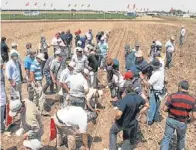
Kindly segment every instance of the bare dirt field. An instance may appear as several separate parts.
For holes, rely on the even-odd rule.
[[[120,62],[120,68],[123,74],[125,72],[124,65],[124,44],[129,43],[134,47],[135,41],[139,41],[141,44],[141,49],[143,50],[146,60],[150,46],[150,45],[153,40],[160,40],[164,45],[171,35],[175,35],[177,43],[177,50],[174,56],[174,67],[167,71],[166,72],[168,80],[168,89],[169,93],[175,92],[177,89],[177,83],[182,79],[187,79],[190,83],[190,93],[196,96],[196,54],[196,23],[185,21],[178,21],[166,20],[164,21],[143,21],[135,22],[137,21],[123,22],[51,22],[44,22],[40,23],[36,22],[26,23],[2,23],[2,36],[8,37],[7,38],[8,45],[12,42],[16,42],[19,44],[18,49],[24,59],[25,53],[25,43],[30,42],[33,44],[33,48],[36,49],[41,35],[45,35],[49,43],[56,32],[65,30],[69,28],[72,33],[76,30],[81,29],[82,33],[84,33],[90,28],[92,28],[94,33],[103,30],[111,30],[111,35],[109,41],[109,52],[111,57],[116,57]],[[105,109],[100,114],[97,120],[97,124],[93,126],[91,130],[89,131],[94,139],[91,149],[94,150],[103,150],[104,148],[108,148],[109,140],[109,131],[113,121],[114,121],[114,111],[109,103],[110,99],[110,94],[108,89],[104,89],[104,98],[102,103],[105,104]],[[160,142],[163,136],[165,124],[166,114],[162,112],[163,119],[160,123],[156,123],[152,126],[148,126],[143,123],[140,123],[140,131],[138,134],[138,144],[133,146],[138,150],[158,150]],[[17,137],[13,135],[10,137],[3,134],[1,141],[1,145],[3,149],[14,148],[20,150],[22,149],[22,137]],[[186,145],[186,150],[196,150],[196,145],[195,141],[196,137],[196,123],[188,124],[188,127]],[[43,118],[44,128],[45,132],[42,140],[46,150],[53,149],[56,141],[49,142],[49,123],[50,118]],[[184,25],[187,30],[187,35],[185,39],[185,45],[179,48],[178,43],[180,28],[182,24]],[[99,78],[104,83],[106,83],[106,76],[104,72],[99,72]],[[51,116],[56,111],[58,102],[52,107]],[[22,87],[25,94],[26,92],[26,84]],[[172,143],[171,149],[175,149],[175,143]],[[118,141],[120,144],[122,140],[119,137]],[[50,49],[50,55],[52,55],[52,49]],[[54,95],[50,97],[54,99]]]

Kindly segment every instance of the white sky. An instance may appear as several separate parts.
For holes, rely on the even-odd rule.
[[[82,4],[86,5],[82,8],[86,8],[87,4],[91,4],[90,9],[103,10],[128,10],[126,5],[130,4],[131,9],[135,3],[136,4],[136,8],[140,9],[143,8],[149,8],[149,10],[164,10],[169,11],[172,7],[175,9],[181,9],[186,11],[188,10],[192,12],[196,12],[196,0],[1,0],[1,8],[4,9],[29,9],[34,8],[43,9],[43,8],[43,4],[46,3],[46,5],[44,9],[69,9],[71,8],[80,9]],[[30,2],[30,6],[25,6],[26,2]],[[37,6],[33,6],[36,1],[38,4]],[[75,8],[74,6],[75,4],[79,5]],[[68,8],[69,3],[72,6]],[[7,6],[6,2],[8,2]],[[53,4],[52,8],[51,4]]]

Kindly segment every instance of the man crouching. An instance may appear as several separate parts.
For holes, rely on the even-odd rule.
[[[67,106],[57,111],[57,113],[53,116],[54,122],[56,126],[57,132],[57,148],[59,148],[65,144],[64,140],[64,136],[66,136],[67,140],[68,149],[71,150],[76,150],[76,136],[81,135],[83,144],[86,150],[89,150],[88,146],[88,142],[87,127],[88,123],[87,118],[87,114],[83,108],[74,106]]]

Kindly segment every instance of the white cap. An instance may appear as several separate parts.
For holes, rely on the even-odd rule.
[[[17,113],[20,109],[22,105],[21,101],[19,100],[13,100],[11,101],[10,102],[10,108],[9,115],[12,117],[16,116]]]
[[[74,64],[76,63],[72,61],[67,65],[69,66],[73,68],[74,68],[76,64]]]
[[[75,49],[76,53],[78,51],[83,52],[83,49],[79,47],[76,47]]]
[[[43,53],[39,53],[36,57],[42,60],[43,61],[45,61],[44,54]]]
[[[41,143],[38,139],[32,139],[30,140],[24,140],[23,142],[23,146],[28,147],[26,148],[31,148],[32,150],[36,150],[42,148],[43,147]]]
[[[105,40],[105,39],[102,35],[101,40],[101,41]]]
[[[78,41],[77,43],[78,45],[82,45],[82,41]]]
[[[57,55],[61,53],[61,49],[57,49],[55,52],[55,55]]]
[[[143,57],[143,54],[141,50],[140,50],[136,52],[135,55],[137,57]]]
[[[83,73],[86,73],[84,74],[89,75],[89,70],[85,68],[84,69]]]
[[[184,28],[183,24],[181,27]]]
[[[19,45],[16,43],[11,43],[11,47],[15,47]]]

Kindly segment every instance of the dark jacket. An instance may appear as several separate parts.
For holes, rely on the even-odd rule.
[[[98,70],[98,62],[95,55],[94,54],[90,54],[88,57],[89,65],[93,70],[93,72],[97,72]]]

